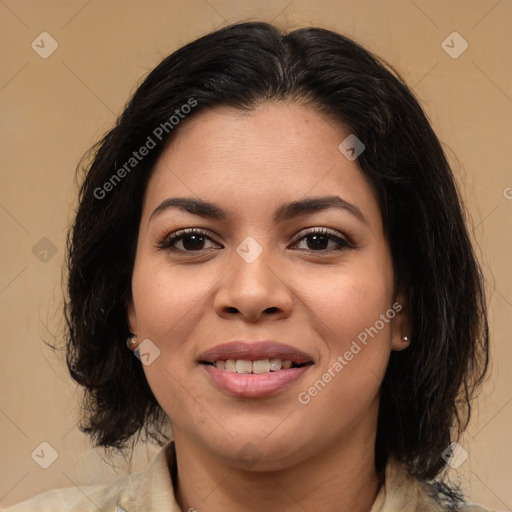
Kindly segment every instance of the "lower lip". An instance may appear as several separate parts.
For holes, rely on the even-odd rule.
[[[285,369],[261,374],[241,374],[224,370],[211,365],[203,364],[202,365],[211,378],[214,384],[222,390],[236,397],[251,398],[257,398],[275,395],[283,390],[302,376],[312,365],[307,365],[302,367]]]

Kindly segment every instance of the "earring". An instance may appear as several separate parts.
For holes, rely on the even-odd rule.
[[[403,339],[403,341],[408,342],[408,338],[409,337],[405,336],[401,339]]]
[[[128,337],[126,342],[127,346],[130,350],[134,350],[136,348],[137,344],[137,339],[136,335],[133,334]]]

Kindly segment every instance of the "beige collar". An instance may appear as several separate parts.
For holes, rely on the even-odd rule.
[[[170,440],[155,456],[148,466],[146,470],[128,475],[128,488],[117,503],[117,512],[140,512],[155,511],[182,512],[175,500],[172,481],[169,468],[176,468],[176,456],[174,442]],[[385,474],[385,481],[378,494],[370,512],[409,512],[418,510],[441,511],[441,506],[437,504],[435,500],[429,496],[424,486],[408,473],[404,466],[391,457],[386,465]]]
[[[175,500],[169,467],[176,468],[176,458],[174,441],[169,441],[154,457],[147,467],[146,470],[128,475],[128,486],[127,493],[120,498],[117,503],[117,512],[142,512],[153,511],[182,512]]]

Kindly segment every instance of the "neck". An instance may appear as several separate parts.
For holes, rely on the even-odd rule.
[[[175,492],[176,500],[182,511],[234,512],[241,510],[248,512],[259,512],[263,510],[270,512],[297,512],[306,510],[365,512],[370,512],[384,478],[376,472],[374,457],[375,436],[362,434],[359,430],[351,436],[350,442],[345,441],[335,446],[331,445],[324,450],[289,467],[271,471],[242,470],[231,467],[177,432],[174,433],[178,470],[177,488]]]

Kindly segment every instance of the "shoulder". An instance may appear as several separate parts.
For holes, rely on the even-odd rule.
[[[169,512],[178,512],[179,510],[174,498],[173,485],[169,469],[175,467],[176,461],[174,442],[169,442],[157,453],[143,471],[122,475],[108,483],[85,486],[79,486],[50,490],[8,508],[3,508],[0,512],[96,512],[133,512],[141,510],[165,510]]]
[[[1,510],[1,512],[55,512],[60,511],[79,512],[96,512],[99,510],[106,512],[121,512],[123,508],[118,508],[118,503],[123,499],[129,499],[127,492],[130,486],[128,482],[129,476],[123,475],[108,483],[88,486],[76,487],[69,487],[58,489],[54,489],[44,492],[22,502],[7,508]]]
[[[494,512],[477,504],[451,502],[437,490],[435,486],[421,481],[413,477],[401,463],[391,457],[386,465],[385,474],[385,483],[376,501],[372,512],[446,512],[456,510],[460,512]]]
[[[418,503],[419,505],[418,512],[442,511],[445,512],[496,512],[477,504],[465,502],[453,501],[449,499],[436,490],[435,486],[417,481],[418,493]]]
[[[469,503],[462,508],[461,512],[496,512],[493,510],[489,509],[477,504],[473,504]]]

